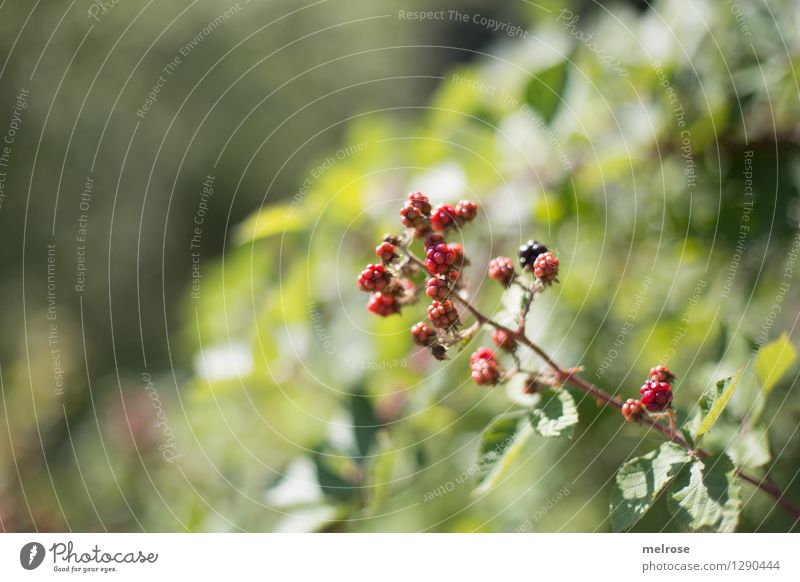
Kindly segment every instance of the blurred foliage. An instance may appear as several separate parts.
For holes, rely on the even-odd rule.
[[[799,176],[797,63],[800,56],[796,3],[786,0],[738,5],[699,0],[655,2],[653,7],[574,5],[551,1],[520,10],[531,24],[526,36],[493,35],[494,42],[469,61],[452,66],[425,105],[379,92],[350,120],[347,95],[338,115],[324,105],[318,119],[343,123],[312,152],[302,149],[308,133],[289,126],[269,138],[271,151],[244,142],[231,151],[259,151],[256,158],[226,154],[217,189],[247,197],[262,208],[250,217],[231,209],[230,246],[218,262],[203,259],[199,295],[192,299],[187,246],[153,238],[149,282],[160,287],[160,251],[175,253],[185,270],[164,277],[183,290],[179,329],[172,329],[165,371],[154,376],[172,438],[149,422],[150,402],[137,374],[92,379],[119,394],[92,402],[81,428],[49,455],[67,458],[56,475],[25,480],[24,491],[57,527],[172,530],[359,531],[609,531],[608,509],[616,471],[622,463],[662,443],[575,393],[580,420],[571,439],[544,439],[534,433],[515,443],[516,459],[488,494],[471,495],[481,471],[477,458],[483,428],[522,398],[514,389],[481,390],[469,381],[466,352],[440,364],[412,345],[407,329],[424,315],[422,307],[383,320],[369,315],[353,281],[383,233],[400,230],[397,212],[407,190],[423,190],[437,203],[467,197],[480,201],[482,212],[462,240],[473,264],[465,272],[484,312],[502,311],[501,291],[483,275],[487,261],[534,236],[559,252],[562,283],[536,302],[529,319],[533,337],[567,365],[582,365],[587,378],[613,394],[634,395],[651,365],[664,361],[678,374],[675,402],[688,412],[715,381],[737,371],[757,347],[787,331],[792,336],[800,304],[794,285],[790,253],[797,250]],[[771,442],[751,433],[759,460],[792,499],[800,499],[796,365],[767,391],[747,372],[722,414],[745,419],[759,400],[761,422],[770,427]],[[160,193],[175,189],[174,161],[189,152],[179,179],[191,214],[199,185],[243,106],[232,98],[213,126],[202,125],[188,150],[186,144],[203,115],[194,115],[168,156]],[[400,68],[377,57],[371,67],[327,69],[334,87],[383,75],[418,74],[452,50],[435,41]],[[793,524],[749,485],[742,485],[741,531],[787,531]],[[29,376],[49,374],[45,352],[4,367],[4,382],[25,385],[2,401],[6,416],[16,400],[47,400]],[[682,530],[662,499],[634,526],[637,531]],[[269,115],[286,116],[289,106],[249,119],[238,139],[264,140]],[[15,419],[14,434],[40,430],[43,421],[25,413]],[[389,17],[376,36],[410,34],[403,23]],[[708,435],[707,445],[722,450],[731,440],[723,433]],[[219,95],[202,92],[197,110],[205,112]],[[75,170],[82,181],[97,136]],[[140,151],[133,156],[143,176],[152,162]],[[54,425],[62,411],[41,402]],[[276,169],[271,160],[290,160],[295,170]],[[164,220],[166,206],[153,207],[151,220]],[[133,333],[126,348],[137,354],[140,337]],[[7,466],[21,453],[0,449]],[[162,318],[160,303],[141,309]],[[52,496],[54,489],[70,503],[66,510]],[[152,154],[160,145],[141,143],[136,147]],[[169,237],[189,236],[171,225]],[[289,61],[283,71],[304,70]],[[307,122],[307,109],[292,119]],[[271,192],[290,192],[277,202]],[[316,65],[325,59],[305,54]]]

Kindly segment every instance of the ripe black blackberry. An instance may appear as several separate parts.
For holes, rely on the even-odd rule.
[[[535,240],[530,240],[525,244],[520,246],[518,254],[521,268],[524,269],[532,270],[535,261],[538,256],[548,251],[547,247]]]

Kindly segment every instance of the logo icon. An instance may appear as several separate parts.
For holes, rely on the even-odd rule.
[[[20,552],[20,562],[23,568],[27,570],[33,570],[40,566],[44,559],[46,552],[44,546],[37,542],[30,542],[23,546]]]

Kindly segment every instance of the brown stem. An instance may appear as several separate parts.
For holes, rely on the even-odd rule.
[[[551,369],[560,381],[570,385],[599,402],[620,410],[623,403],[618,397],[612,396],[590,382],[576,375],[575,371],[562,368],[552,357],[526,336],[523,325],[521,329],[513,330],[495,321],[478,310],[466,299],[453,292],[452,297],[466,308],[481,324],[488,325],[505,332],[509,337],[526,346],[539,356]],[[773,498],[778,506],[796,520],[800,520],[800,510],[788,500],[777,486],[751,476],[741,469],[736,469],[736,476],[756,487]],[[695,450],[680,434],[647,415],[639,415],[636,420],[659,432],[668,440],[675,443],[698,457],[707,458],[711,454],[701,449]],[[415,257],[406,247],[403,251],[410,260],[425,268],[424,264]]]

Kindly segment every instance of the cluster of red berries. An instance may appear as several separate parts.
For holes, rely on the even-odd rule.
[[[459,315],[452,301],[448,300],[440,301],[434,299],[427,309],[428,318],[434,327],[442,329],[448,329],[459,324]]]
[[[455,207],[449,204],[442,204],[433,209],[427,196],[420,192],[410,193],[407,200],[400,212],[402,224],[408,228],[414,229],[416,235],[422,237],[428,234],[432,229],[441,232],[452,226],[460,226],[473,220],[477,215],[478,205],[474,202],[466,200],[460,201]]]
[[[499,381],[501,376],[501,372],[499,364],[495,354],[491,349],[484,347],[479,347],[471,356],[470,360],[471,376],[474,382],[480,385],[496,385]]]
[[[369,311],[384,317],[399,312],[402,307],[416,300],[419,294],[411,278],[419,275],[421,265],[427,272],[423,287],[425,294],[432,301],[427,308],[427,322],[417,322],[410,330],[415,344],[429,349],[436,359],[444,359],[448,348],[464,341],[469,331],[459,334],[460,316],[455,304],[460,300],[459,291],[464,284],[459,274],[467,262],[462,245],[448,243],[445,239],[448,229],[461,226],[477,218],[478,206],[475,202],[463,200],[454,205],[442,204],[434,208],[426,195],[420,192],[411,192],[400,210],[400,220],[407,230],[404,236],[387,236],[374,251],[381,263],[367,265],[358,278],[358,288],[371,294],[367,306]],[[519,248],[519,269],[533,273],[541,284],[548,285],[557,279],[559,260],[542,244],[532,240]],[[473,380],[479,385],[496,385],[502,380],[503,374],[495,352],[488,347],[481,347],[471,355],[470,364]],[[517,280],[517,271],[511,257],[497,257],[489,263],[489,276],[507,287]],[[495,329],[491,338],[497,349],[514,354],[517,348],[517,338],[506,329]],[[421,239],[425,257],[420,262],[410,254],[409,247],[414,238]]]
[[[549,285],[558,279],[559,260],[545,245],[530,239],[526,244],[520,246],[518,255],[521,269],[531,271],[542,284]],[[498,256],[490,262],[488,271],[489,277],[506,286],[510,285],[516,277],[516,272],[512,259],[504,256]]]
[[[661,364],[651,369],[649,378],[645,382],[640,389],[640,399],[629,399],[622,405],[622,413],[626,420],[631,421],[644,409],[652,412],[663,411],[670,408],[672,400],[671,382],[676,378],[665,365]]]
[[[403,297],[413,291],[413,283],[406,279],[398,280],[387,267],[394,261],[399,258],[396,252],[396,247],[392,242],[384,241],[375,250],[375,255],[381,259],[381,264],[369,264],[360,274],[357,280],[357,284],[360,290],[371,294],[367,304],[367,309],[374,314],[384,317],[400,312]]]

